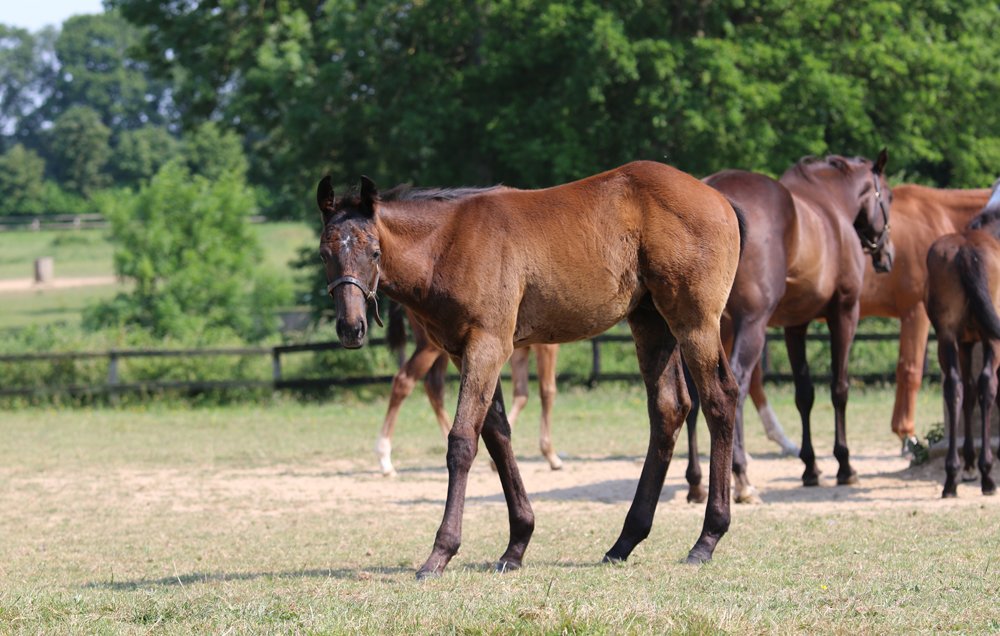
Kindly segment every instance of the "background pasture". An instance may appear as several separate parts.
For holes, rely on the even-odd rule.
[[[748,445],[765,505],[734,508],[734,521],[713,562],[697,570],[679,563],[698,534],[703,510],[684,502],[682,437],[652,534],[624,567],[596,565],[617,534],[637,479],[646,440],[644,396],[635,386],[608,385],[596,390],[564,389],[557,398],[554,440],[568,462],[563,473],[551,473],[536,452],[538,401],[534,394],[513,439],[536,511],[537,529],[523,570],[499,577],[487,570],[506,542],[505,514],[498,483],[481,454],[473,470],[463,548],[442,579],[419,585],[412,574],[429,549],[445,493],[444,444],[422,396],[405,403],[396,442],[397,480],[380,477],[371,447],[385,404],[385,388],[343,395],[334,402],[309,403],[277,397],[268,405],[197,408],[154,406],[120,409],[25,409],[4,414],[0,424],[0,631],[10,633],[345,633],[781,633],[996,632],[1000,627],[998,554],[1000,508],[973,486],[961,486],[959,500],[939,501],[941,465],[908,469],[887,426],[893,397],[888,390],[854,390],[849,405],[849,435],[862,479],[856,488],[832,487],[832,409],[820,390],[814,419],[825,486],[807,490],[798,487],[801,462],[775,456],[754,415],[748,415]],[[794,439],[798,433],[790,389],[769,386],[773,403]],[[921,394],[918,433],[940,419],[940,392],[931,386]]]

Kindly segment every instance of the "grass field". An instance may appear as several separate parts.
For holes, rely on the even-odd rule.
[[[488,571],[506,543],[506,516],[498,483],[481,457],[473,468],[462,550],[441,579],[419,585],[412,576],[430,548],[445,493],[444,445],[424,399],[415,395],[404,407],[394,449],[399,478],[381,478],[371,448],[385,405],[385,389],[345,395],[329,403],[303,403],[284,396],[263,407],[68,410],[26,409],[2,414],[0,430],[0,633],[608,633],[996,633],[1000,628],[999,504],[964,485],[957,501],[939,501],[941,466],[906,470],[888,426],[893,397],[889,390],[852,391],[848,417],[851,446],[862,476],[859,487],[799,488],[800,461],[775,456],[754,415],[748,415],[748,445],[765,504],[734,509],[734,522],[711,563],[697,569],[679,563],[697,536],[704,508],[683,503],[683,438],[680,443],[652,534],[622,567],[597,565],[619,532],[645,449],[644,396],[631,386],[562,390],[556,404],[554,441],[566,460],[566,469],[553,474],[537,456],[535,441],[538,407],[534,395],[515,434],[515,446],[536,513],[536,532],[523,570],[499,576]],[[832,408],[821,390],[813,418],[826,485],[831,481]],[[768,393],[793,440],[799,433],[790,389],[774,386]],[[919,433],[940,419],[940,392],[932,386],[921,395]]]
[[[34,232],[22,231],[0,233],[0,279],[32,278],[34,259],[45,256],[53,256],[56,277],[113,276],[113,247],[107,240],[105,232],[97,230],[73,231],[47,231]],[[119,289],[118,285],[71,289],[53,289],[3,294],[4,309],[0,314],[0,328],[4,328],[60,322],[78,324],[83,308],[89,303],[113,296]],[[291,282],[295,274],[288,263],[296,258],[301,247],[314,244],[313,231],[305,224],[284,222],[252,225],[253,230],[263,249],[262,266]]]

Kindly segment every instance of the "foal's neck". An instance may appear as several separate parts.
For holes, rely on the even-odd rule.
[[[450,226],[449,222],[455,213],[456,203],[452,201],[392,201],[380,203],[376,220],[382,253],[382,268],[385,292],[396,301],[411,307],[420,306],[428,297],[435,265],[442,251],[443,237]]]

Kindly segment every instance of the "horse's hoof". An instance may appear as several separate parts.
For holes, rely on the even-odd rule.
[[[792,444],[791,446],[782,446],[782,456],[791,457],[798,457],[800,452],[800,448],[796,445]]]
[[[815,487],[819,486],[819,474],[804,474],[802,478],[804,487]]]
[[[441,578],[442,574],[443,573],[435,570],[419,570],[416,574],[417,581],[424,581],[436,579]]]
[[[957,492],[954,488],[950,489],[946,487],[942,493],[942,498],[946,499],[951,498],[957,498]]]
[[[995,486],[994,486],[990,489],[983,488],[982,493],[985,496],[995,496],[997,491]]]
[[[738,504],[758,505],[763,503],[762,499],[759,496],[754,489],[750,489],[750,492],[745,492],[740,494],[735,498],[735,502]]]
[[[623,564],[627,561],[627,557],[622,557],[614,556],[609,553],[606,553],[603,558],[601,562],[603,564]]]
[[[689,492],[687,495],[687,502],[693,504],[700,504],[707,501],[707,492],[700,486],[689,488]]]
[[[977,480],[979,475],[977,469],[973,468],[964,468],[961,473],[961,482],[972,482]]]
[[[859,483],[859,479],[857,473],[853,470],[847,475],[838,475],[837,480],[837,485],[855,485]]]
[[[550,468],[551,470],[556,471],[563,469],[563,464],[562,460],[558,458],[554,460],[549,460]]]

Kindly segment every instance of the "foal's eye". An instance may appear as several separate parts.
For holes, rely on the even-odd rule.
[[[378,261],[380,259],[381,253],[379,250],[375,250],[372,257],[374,261]]]

